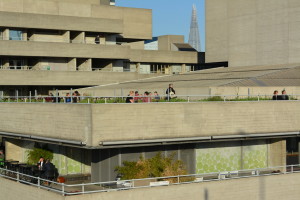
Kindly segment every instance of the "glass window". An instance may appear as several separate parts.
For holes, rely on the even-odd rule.
[[[10,30],[9,33],[9,39],[12,40],[22,40],[22,31],[18,30]]]

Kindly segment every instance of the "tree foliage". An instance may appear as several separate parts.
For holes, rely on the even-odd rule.
[[[147,159],[141,156],[138,161],[134,162],[125,161],[123,162],[123,166],[117,166],[115,170],[120,174],[122,175],[122,179],[125,180],[132,179],[136,179],[152,177],[161,177],[168,176],[183,175],[187,174],[183,161],[174,159],[175,153],[173,153],[166,157],[163,156],[162,152],[158,152],[153,158]]]

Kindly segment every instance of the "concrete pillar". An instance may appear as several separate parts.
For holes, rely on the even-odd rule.
[[[27,31],[26,30],[22,32],[22,39],[23,41],[27,41],[28,39],[27,40],[28,36]]]
[[[286,166],[286,140],[282,139],[271,139],[269,140],[268,149],[268,167],[281,166]],[[287,170],[285,168],[283,168],[285,169],[277,169],[283,171]]]
[[[100,36],[100,44],[106,44],[106,37],[104,36]]]
[[[9,29],[5,28],[7,29],[4,29],[3,34],[3,40],[9,40]]]
[[[92,71],[91,65],[92,67],[91,59],[86,59],[85,61],[78,65],[78,70],[81,71]]]
[[[3,58],[5,59],[2,59],[2,69],[9,69],[9,60],[7,58]]]
[[[65,31],[64,33],[63,31],[62,38],[63,36],[63,41],[67,43],[70,43],[70,31]]]
[[[137,71],[136,69],[137,73],[140,73],[140,67],[141,63],[137,63],[136,68],[137,66]]]
[[[68,66],[67,64],[68,70],[69,71],[76,71],[76,58],[69,58],[68,61]]]
[[[73,38],[72,39],[72,43],[85,43],[85,32],[81,32],[79,33]]]
[[[181,72],[182,73],[188,72],[186,70],[186,64],[182,64],[181,69],[182,69]]]

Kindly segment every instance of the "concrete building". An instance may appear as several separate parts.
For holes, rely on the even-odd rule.
[[[299,94],[299,64],[290,64],[274,61],[273,65],[252,66],[246,59],[238,63],[239,57],[231,57],[231,50],[225,41],[215,43],[214,36],[223,31],[212,31],[212,22],[217,30],[224,26],[227,31],[226,17],[217,15],[224,14],[223,2],[235,6],[239,3],[253,4],[245,1],[207,1],[207,53],[208,62],[229,62],[231,66],[245,66],[241,69],[231,68],[220,68],[185,74],[199,61],[197,52],[189,51],[190,47],[184,44],[183,36],[158,36],[155,50],[145,50],[144,40],[152,40],[152,28],[151,11],[146,9],[123,8],[110,5],[114,2],[107,0],[16,0],[12,1],[0,0],[1,31],[0,52],[1,57],[0,90],[12,93],[17,89],[22,95],[38,89],[43,95],[53,89],[62,89],[79,88],[80,93],[103,96],[123,95],[133,89],[157,90],[164,95],[167,83],[174,83],[178,95],[227,95],[270,94],[278,87],[289,89],[290,94]],[[123,161],[136,161],[141,155],[151,159],[158,151],[168,155],[175,152],[176,158],[185,162],[189,174],[283,166],[280,171],[286,173],[287,138],[300,138],[300,101],[296,98],[292,101],[231,101],[183,103],[107,104],[17,103],[0,102],[0,132],[5,144],[6,158],[26,163],[28,151],[37,146],[51,150],[54,155],[53,162],[61,175],[80,175],[88,177],[94,182],[115,180],[116,176],[115,167],[121,166]],[[0,192],[13,199],[24,189],[24,199],[40,199],[44,194],[46,199],[94,199],[99,198],[112,199],[128,197],[139,199],[146,195],[145,199],[161,197],[168,199],[198,199],[196,192],[208,199],[207,192],[213,192],[213,199],[240,199],[244,196],[271,199],[287,197],[296,198],[299,192],[292,193],[287,186],[290,182],[296,188],[299,184],[298,175],[293,174],[241,180],[213,182],[206,185],[188,184],[172,187],[123,191],[113,193],[67,196],[57,196],[53,193],[10,181],[5,179],[0,181]],[[274,189],[284,192],[280,195],[269,191]],[[232,187],[240,186],[234,196]],[[99,34],[99,44],[95,44],[95,38]],[[258,65],[260,60],[255,59],[254,65]],[[8,188],[13,188],[13,192],[8,192]],[[216,22],[214,17],[221,21]]]
[[[300,63],[300,58],[299,43],[300,39],[299,16],[300,5],[299,1],[291,0],[284,1],[264,0],[255,1],[241,0],[210,0],[206,2],[206,62],[221,62],[228,61],[230,67],[241,67],[245,66],[287,64]]]
[[[144,41],[152,38],[152,10],[111,6],[115,1],[103,0],[41,0],[20,0],[12,1],[0,0],[0,11],[1,19],[0,26],[0,60],[1,80],[9,77],[15,80],[22,80],[22,84],[1,84],[0,91],[8,90],[11,95],[15,89],[19,89],[19,94],[28,95],[30,90],[34,90],[39,86],[39,93],[46,94],[47,90],[55,88],[59,89],[91,86],[149,77],[159,74],[185,73],[185,65],[196,65],[198,61],[197,52],[189,52],[171,51],[167,49],[159,49],[155,51],[144,50]],[[37,77],[44,77],[42,82],[38,81],[34,83],[28,80],[30,76]],[[118,76],[114,73],[102,73],[105,72],[121,72]],[[126,76],[122,72],[129,72]],[[58,79],[63,76],[63,80]]]

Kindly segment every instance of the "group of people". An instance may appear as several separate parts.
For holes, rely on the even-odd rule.
[[[130,91],[128,96],[127,97],[125,102],[128,103],[138,103],[140,101],[145,103],[155,101],[159,101],[160,99],[160,97],[157,91],[154,92],[154,96],[151,92],[145,91],[144,94],[139,94],[139,92],[137,91],[133,92],[135,91]]]
[[[282,93],[283,94],[279,95],[277,90],[276,89],[273,93],[273,95],[272,99],[275,100],[289,100],[289,96],[286,94],[286,90],[284,90],[286,89],[282,90]]]
[[[80,101],[80,93],[77,91],[76,91],[72,93],[72,97],[71,98],[70,93],[66,93],[65,102],[66,103],[72,103],[70,102],[76,103]],[[56,97],[55,95],[54,97],[53,93],[50,93],[48,97],[45,98],[46,103],[47,102],[60,103],[62,99],[62,97],[59,97],[59,92]]]
[[[145,91],[144,94],[139,94],[139,92],[137,91],[130,91],[126,99],[126,103],[137,103],[140,101],[144,103],[153,102],[158,102],[161,98],[157,91],[156,91],[152,94],[151,92]],[[175,95],[176,93],[173,87],[173,84],[169,84],[169,86],[166,91],[166,100],[169,100],[176,97]]]

